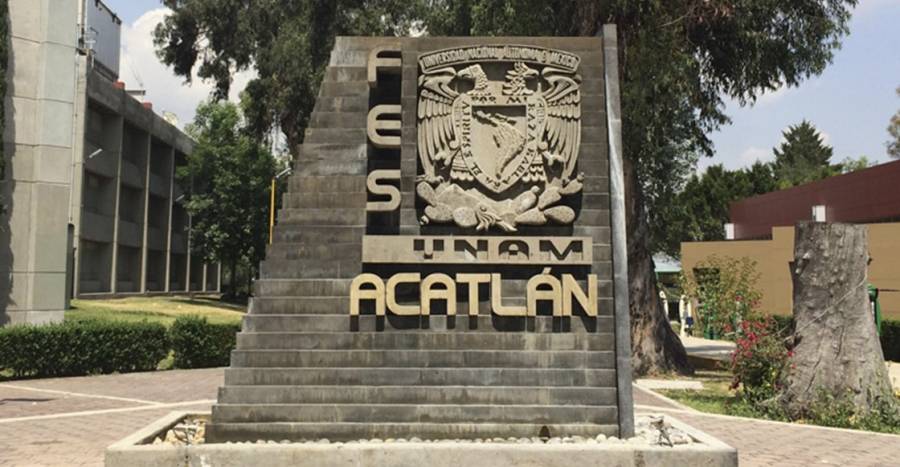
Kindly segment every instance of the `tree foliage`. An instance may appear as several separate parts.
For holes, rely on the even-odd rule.
[[[206,102],[198,106],[194,122],[186,126],[187,133],[196,140],[196,144],[185,165],[176,174],[181,185],[190,187],[185,207],[192,217],[191,236],[191,249],[209,262],[217,262],[230,267],[232,292],[234,292],[237,265],[243,261],[255,266],[263,259],[267,240],[270,179],[274,175],[275,165],[274,158],[264,147],[242,131],[241,116],[237,105],[227,102]]]
[[[887,128],[890,138],[886,143],[887,151],[892,158],[900,159],[900,110],[891,117],[891,118],[888,128]],[[897,95],[900,96],[900,87],[898,87],[896,91]]]
[[[865,169],[873,165],[867,156],[860,156],[857,160],[851,157],[847,157],[838,164],[838,168],[842,174],[846,174]]]
[[[713,241],[725,239],[724,225],[730,220],[730,204],[735,201],[776,190],[777,184],[770,164],[758,162],[749,168],[730,171],[719,165],[710,166],[704,173],[692,175],[681,192],[674,197],[666,219],[659,248],[664,253],[673,258],[680,257],[680,242],[697,241]]]
[[[379,35],[405,33],[413,28],[434,35],[466,35],[595,36],[604,22],[618,24],[628,220],[631,302],[636,372],[663,371],[686,364],[683,349],[667,324],[658,301],[650,252],[660,236],[672,196],[679,191],[700,156],[712,154],[712,145],[706,134],[729,121],[723,111],[723,95],[751,103],[761,92],[795,84],[824,70],[847,27],[853,0],[688,0],[676,2],[664,0],[334,0],[319,0],[234,2],[230,0],[164,0],[174,13],[156,30],[155,40],[160,58],[187,79],[196,65],[200,76],[211,78],[218,84],[217,95],[225,95],[232,70],[254,66],[259,76],[247,86],[247,114],[251,127],[258,131],[273,123],[286,133],[291,150],[295,151],[313,104],[328,54],[336,34]]]
[[[833,148],[825,144],[820,133],[810,122],[803,120],[800,124],[789,126],[783,133],[783,140],[779,146],[773,149],[775,156],[773,168],[780,188],[787,188],[822,179],[840,173],[840,166],[832,166],[830,160],[833,154]]]
[[[235,71],[254,68],[258,77],[247,84],[242,104],[248,130],[260,138],[274,127],[280,129],[286,137],[289,149],[293,152],[302,139],[336,35],[392,35],[408,33],[413,15],[419,10],[409,5],[416,3],[403,0],[306,0],[298,1],[264,0],[249,2],[238,2],[230,0],[164,0],[163,4],[174,11],[156,28],[154,38],[158,57],[179,75],[190,81],[194,69],[200,78],[215,82],[214,97],[226,98]]]
[[[679,193],[672,198],[664,219],[656,249],[672,258],[679,258],[681,242],[725,240],[724,225],[730,221],[730,204],[736,201],[794,185],[778,179],[776,169],[795,174],[797,180],[815,181],[827,176],[849,173],[867,168],[871,165],[866,155],[856,159],[847,157],[838,164],[828,165],[798,164],[790,168],[790,172],[774,163],[755,162],[751,167],[728,171],[721,165],[713,165],[701,174],[693,174]]]

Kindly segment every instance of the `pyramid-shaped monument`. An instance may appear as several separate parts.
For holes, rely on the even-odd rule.
[[[207,436],[213,441],[390,438],[458,438],[629,435],[633,432],[621,155],[615,35],[608,30],[603,38],[337,38],[287,191],[270,246],[213,413]]]

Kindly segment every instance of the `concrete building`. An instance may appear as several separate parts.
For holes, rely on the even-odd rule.
[[[170,123],[152,111],[152,104],[139,101],[118,81],[120,20],[100,0],[13,0],[9,3],[11,47],[8,68],[4,143],[6,171],[2,186],[6,211],[0,227],[0,324],[52,322],[62,320],[69,298],[94,294],[165,293],[219,290],[220,267],[206,264],[188,254],[190,218],[177,201],[184,191],[174,183],[174,171],[192,149],[193,141]]]
[[[759,286],[762,293],[761,306],[764,311],[780,314],[790,314],[792,310],[792,284],[789,264],[793,259],[795,222],[803,220],[867,224],[870,258],[868,281],[883,291],[879,296],[884,316],[890,319],[900,319],[900,191],[896,188],[900,179],[900,160],[788,189],[756,196],[735,202],[730,207],[730,224],[726,225],[727,241],[681,243],[682,264],[685,271],[695,269],[698,263],[711,255],[752,258],[757,264],[757,271],[761,276]]]

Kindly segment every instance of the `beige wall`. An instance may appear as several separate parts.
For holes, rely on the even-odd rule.
[[[772,229],[772,240],[699,242],[681,243],[682,269],[686,271],[694,268],[698,262],[711,255],[737,257],[749,257],[757,262],[757,270],[760,274],[759,288],[762,293],[761,308],[765,311],[781,314],[790,314],[792,309],[792,289],[789,262],[793,260],[794,227],[777,227]],[[877,287],[900,290],[900,223],[868,224],[869,244],[870,254],[873,260],[869,268],[869,281]],[[886,318],[900,320],[900,292],[883,292],[880,297],[883,313]]]

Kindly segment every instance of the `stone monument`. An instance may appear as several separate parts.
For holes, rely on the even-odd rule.
[[[603,38],[338,38],[287,190],[254,297],[208,428],[209,441],[389,438],[469,438],[612,435],[626,437],[633,434],[627,284],[615,32],[607,28]]]

